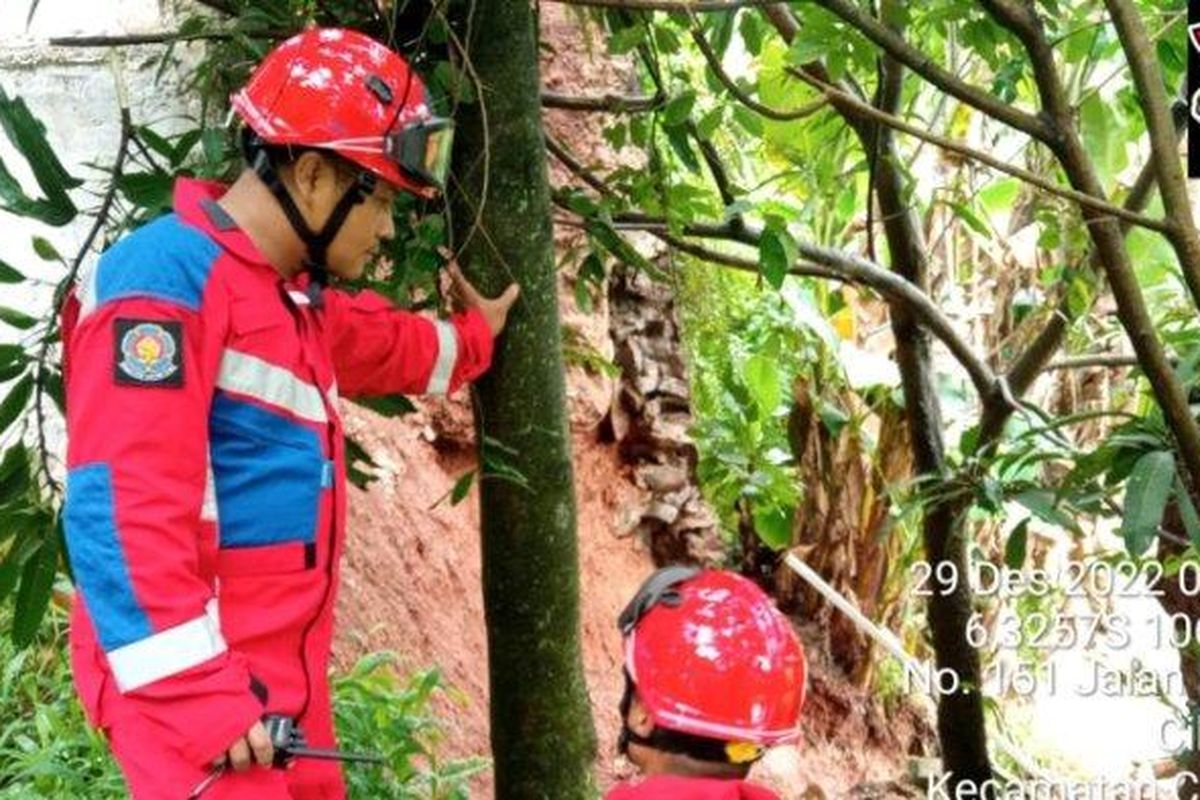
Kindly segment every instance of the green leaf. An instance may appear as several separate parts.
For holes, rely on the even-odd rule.
[[[719,106],[702,117],[697,124],[697,130],[701,137],[705,139],[710,139],[713,135],[721,126],[724,116],[724,109]]]
[[[762,275],[773,288],[780,289],[786,276],[792,267],[798,256],[798,249],[794,239],[786,227],[768,225],[763,231],[759,243],[759,265]]]
[[[839,437],[841,432],[850,422],[850,417],[839,407],[831,403],[821,400],[818,409],[818,417],[833,439]]]
[[[23,347],[15,344],[0,344],[0,367],[7,366],[11,364],[23,364],[27,362],[28,358]]]
[[[12,636],[14,643],[19,647],[26,647],[33,639],[44,615],[51,595],[59,559],[59,537],[52,530],[45,532],[39,551],[25,564],[15,603]]]
[[[764,417],[772,414],[779,405],[782,398],[782,384],[777,361],[761,355],[756,355],[747,359],[743,371],[743,377],[753,399]]]
[[[15,214],[35,219],[54,226],[61,226],[70,222],[76,215],[76,209],[66,191],[80,186],[82,182],[68,174],[46,139],[44,126],[31,113],[22,98],[12,98],[0,87],[0,125],[8,138],[28,164],[45,198],[32,198],[25,193],[20,184],[0,160],[0,207]]]
[[[680,126],[663,128],[671,148],[689,171],[697,174],[700,170],[700,163],[692,146],[691,138],[687,135],[685,127]]]
[[[1125,541],[1127,551],[1133,556],[1143,555],[1156,538],[1160,522],[1175,479],[1175,458],[1173,453],[1166,451],[1155,451],[1143,455],[1134,466],[1126,486],[1124,516],[1120,531]]]
[[[27,374],[17,382],[0,403],[0,434],[5,432],[26,408],[34,384],[32,375]]]
[[[990,216],[996,216],[1002,212],[1007,213],[1011,211],[1020,191],[1020,182],[1015,178],[1003,178],[990,183],[977,194],[978,200],[983,210]]]
[[[969,207],[964,204],[955,202],[947,202],[956,216],[982,237],[990,240],[992,237],[992,233],[988,225],[981,220]]]
[[[0,259],[0,283],[17,283],[21,282],[25,279],[24,275],[10,265]]]
[[[1174,496],[1178,506],[1181,518],[1190,541],[1194,547],[1200,548],[1200,517],[1190,495],[1177,475],[1174,486]]]
[[[473,104],[476,99],[474,83],[467,72],[448,61],[440,61],[433,70],[434,83],[442,88],[451,98],[460,103]]]
[[[476,470],[471,470],[460,477],[456,482],[451,492],[451,505],[457,505],[465,499],[469,492],[474,480],[476,474]]]
[[[1015,495],[1012,499],[1030,511],[1041,520],[1077,534],[1081,532],[1078,523],[1062,510],[1058,508],[1056,495],[1052,491],[1043,489],[1030,489]]]
[[[741,14],[740,17],[739,30],[747,52],[752,56],[758,56],[761,51],[766,27],[761,20],[758,14]]]
[[[201,135],[201,146],[205,162],[213,166],[220,164],[224,159],[227,144],[224,132],[218,128],[207,128]]]
[[[203,129],[193,129],[182,134],[177,140],[170,155],[170,164],[173,169],[181,166],[195,146],[201,139],[204,132]]]
[[[673,98],[668,102],[663,111],[663,125],[670,127],[680,126],[686,122],[696,101],[696,93],[692,90],[688,90]]]
[[[40,538],[31,532],[28,525],[13,523],[9,523],[6,519],[6,524],[18,524],[18,538],[12,543],[0,564],[0,603],[16,587],[18,578],[31,557],[40,549],[41,543]]]
[[[791,545],[794,512],[795,508],[783,509],[775,507],[760,508],[754,509],[753,518],[756,532],[761,540],[768,546],[775,550],[780,550]]]
[[[662,272],[643,256],[606,222],[596,219],[586,221],[585,227],[596,245],[605,250],[625,263],[660,279],[665,277]]]
[[[30,470],[31,466],[27,449],[23,443],[18,442],[7,450],[0,462],[0,505],[5,505],[27,489],[31,481]]]
[[[170,175],[164,172],[146,172],[140,173],[121,174],[118,185],[125,197],[136,206],[155,212],[168,208],[171,202],[173,181]]]
[[[5,307],[0,307],[0,321],[20,330],[28,330],[37,324],[38,320],[35,318],[17,310]]]
[[[1126,139],[1122,132],[1122,118],[1112,104],[1103,99],[1099,93],[1091,93],[1079,107],[1079,126],[1084,145],[1095,164],[1104,185],[1109,186],[1116,175],[1127,167]]]
[[[412,402],[403,395],[396,394],[387,396],[364,398],[354,398],[353,403],[369,409],[385,417],[395,417],[407,414],[417,410]]]
[[[608,37],[608,51],[614,55],[623,55],[629,53],[644,41],[646,30],[644,26],[635,24],[616,31]]]
[[[1156,49],[1158,57],[1163,66],[1175,73],[1182,73],[1186,68],[1186,57],[1171,39],[1171,37],[1161,37],[1156,44]]]
[[[1027,550],[1029,517],[1019,523],[1009,536],[1005,546],[1005,564],[1012,569],[1017,570],[1021,569],[1026,559]]]
[[[65,392],[61,373],[56,370],[49,369],[44,372],[44,390],[52,399],[61,414],[65,414]]]
[[[372,472],[365,471],[360,465],[376,469],[378,465],[358,442],[349,436],[344,436],[347,480],[360,489],[365,490],[370,483],[378,479],[377,475]]]
[[[174,155],[174,148],[167,139],[157,133],[147,126],[141,126],[137,128],[137,138],[147,145],[150,149],[169,160]]]
[[[51,242],[40,236],[34,236],[32,239],[32,245],[35,252],[43,261],[61,261],[61,256]]]
[[[1068,312],[1072,319],[1077,319],[1083,316],[1091,306],[1094,298],[1092,282],[1087,275],[1077,274],[1069,282],[1067,288],[1067,302]]]

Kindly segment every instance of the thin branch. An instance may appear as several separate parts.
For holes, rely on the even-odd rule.
[[[1092,223],[1087,228],[1112,290],[1121,323],[1131,343],[1175,441],[1177,451],[1185,465],[1188,482],[1193,491],[1200,489],[1200,426],[1190,412],[1186,393],[1174,373],[1147,306],[1120,228],[1113,220],[1096,219],[1094,209],[1082,207],[1083,218]],[[1047,144],[1057,157],[1073,186],[1094,197],[1105,196],[1094,166],[1080,138],[1066,93],[1056,69],[1053,50],[1047,44],[1041,22],[1032,5],[1016,5],[1009,0],[981,0],[982,5],[1003,25],[1010,28],[1019,38],[1030,58],[1043,110],[1059,135]]]
[[[658,11],[692,13],[702,13],[723,12],[748,7],[759,7],[774,4],[779,0],[699,0],[675,2],[671,0],[545,0],[549,2],[573,6],[617,9],[633,11]]]
[[[687,124],[688,132],[696,141],[700,148],[702,156],[708,166],[714,182],[724,205],[728,207],[737,202],[734,187],[728,175],[728,171],[715,146],[710,139],[703,137],[695,123],[689,120]],[[740,226],[742,216],[739,212],[734,218]]]
[[[51,46],[84,48],[99,47],[115,47],[154,44],[170,44],[197,41],[222,41],[232,39],[232,33],[219,31],[191,34],[181,34],[177,32],[169,31],[143,34],[84,36],[72,37],[52,37],[47,41]]]
[[[917,74],[935,86],[984,113],[1038,140],[1048,141],[1054,138],[1055,131],[1045,120],[1004,103],[995,96],[964,81],[934,62],[928,55],[913,47],[901,36],[865,12],[852,0],[815,0],[815,2],[841,18]]]
[[[617,194],[601,180],[579,162],[569,151],[547,132],[545,139],[546,146],[550,153],[564,165],[571,172],[580,178],[603,197],[616,198]]]
[[[1081,356],[1066,357],[1047,364],[1044,368],[1045,371],[1060,370],[1067,370],[1102,367],[1107,368],[1135,367],[1140,366],[1137,357],[1132,355],[1112,354],[1094,354]]]
[[[1128,0],[1105,0],[1127,58],[1148,130],[1151,146],[1151,159],[1157,171],[1159,189],[1168,220],[1172,224],[1171,239],[1183,274],[1194,303],[1200,308],[1200,237],[1195,226],[1172,119],[1171,104],[1164,88],[1156,55],[1138,12]]]
[[[1026,348],[1011,362],[1006,372],[1006,379],[1015,396],[1020,397],[1026,392],[1051,358],[1060,348],[1070,325],[1075,319],[1068,296],[1064,291],[1049,321]],[[1154,162],[1150,160],[1144,164],[1123,203],[1124,207],[1131,210],[1142,210],[1148,205],[1156,184],[1156,172]],[[1004,409],[985,409],[980,424],[980,442],[991,442],[997,437],[1009,415]],[[1179,142],[1186,127],[1186,108],[1184,113],[1174,115],[1174,141]],[[1098,273],[1104,268],[1094,247],[1089,257],[1091,269]],[[1121,225],[1122,233],[1127,235],[1130,225],[1123,221]]]
[[[794,67],[788,67],[787,72],[819,89],[839,107],[845,106],[859,116],[868,118],[947,150],[979,162],[1053,194],[1111,217],[1115,217],[1167,235],[1171,230],[1168,222],[1146,216],[1112,204],[1103,199],[1069,187],[1064,187],[1022,168],[1013,166],[982,151],[974,149],[906,122],[900,118],[882,111]],[[1095,217],[1090,222],[1101,221]]]
[[[599,96],[576,96],[543,91],[541,95],[541,103],[543,107],[573,111],[618,113],[633,113],[651,111],[664,105],[665,98],[658,96],[651,97],[613,94],[606,94]]]
[[[973,384],[985,402],[1015,404],[1003,378],[996,375],[957,333],[950,322],[924,292],[904,278],[868,260],[830,248],[799,241],[796,247],[801,256],[820,266],[799,262],[790,270],[793,274],[817,277],[835,277],[839,280],[869,285],[890,299],[906,304],[937,338],[942,341],[967,372]],[[686,236],[724,239],[757,247],[762,234],[761,230],[731,221],[723,223],[691,223],[682,228]],[[602,195],[612,198],[616,194],[560,145],[547,136],[547,147],[570,171]],[[613,214],[612,220],[626,229],[647,231],[672,244],[682,240],[670,235],[667,221],[637,214]],[[726,265],[759,272],[757,262],[728,255]],[[560,202],[560,206],[577,213]]]
[[[783,110],[774,108],[758,101],[742,90],[725,70],[719,55],[715,52],[700,28],[694,24],[691,30],[692,38],[704,56],[709,66],[720,82],[742,104],[764,117],[779,121],[792,121],[808,117],[825,107],[827,101],[822,98],[793,109]]]
[[[1127,74],[1128,70],[1127,66],[1117,66],[1101,80],[1093,83],[1075,99],[1075,106],[1080,106],[1090,97],[1095,94],[1099,94],[1107,84],[1120,75]],[[1184,9],[1171,15],[1166,23],[1150,36],[1151,42],[1156,42],[1164,35],[1177,23],[1186,18],[1188,10]],[[1108,24],[1109,20],[1105,19],[1103,24]]]
[[[787,4],[778,2],[764,8],[762,13],[772,23],[786,43],[790,45],[795,38],[799,34],[800,28],[799,22],[795,15]]]
[[[122,107],[120,111],[120,135],[110,181],[97,212],[94,222],[72,262],[67,274],[60,285],[68,288],[75,280],[83,261],[106,223],[117,194],[119,181],[126,160],[133,131],[132,119],[128,108]],[[50,449],[46,438],[46,416],[44,407],[45,383],[43,376],[45,365],[67,293],[63,291],[55,297],[53,310],[36,359],[38,378],[35,384],[34,407],[38,441],[40,469],[52,494],[57,494],[62,490],[59,484],[53,477],[49,468]]]
[[[923,292],[905,279],[878,265],[853,255],[805,242],[797,242],[798,251],[810,262],[797,262],[789,272],[796,275],[829,278],[871,286],[890,299],[907,304],[964,367],[981,396],[1008,395],[1004,384],[955,332],[952,324]],[[727,223],[694,223],[683,226],[683,234],[694,237],[717,238],[757,246],[762,232],[749,226],[738,227]],[[684,242],[671,234],[665,220],[652,218],[642,214],[630,215],[615,214],[612,219],[621,230],[646,230],[673,245],[685,244],[680,250],[694,254],[699,246]],[[550,151],[576,175],[598,191],[603,182],[558,146]],[[757,261],[722,254],[719,263],[759,273]],[[557,201],[561,207],[575,214],[565,203]],[[612,195],[606,186],[603,193]]]
[[[935,337],[941,341],[966,371],[977,391],[983,398],[1010,396],[1003,382],[955,331],[953,324],[924,292],[902,277],[879,265],[851,254],[805,242],[797,242],[798,250],[807,260],[799,260],[788,270],[791,275],[829,279],[871,287],[888,299],[909,309]],[[685,252],[713,262],[761,275],[757,261],[714,251],[672,235],[665,222],[641,222],[621,221],[614,215],[617,230],[644,230]],[[740,234],[729,224],[698,223],[684,226],[683,235],[694,237],[724,239],[754,246],[761,236],[761,231],[749,226]]]

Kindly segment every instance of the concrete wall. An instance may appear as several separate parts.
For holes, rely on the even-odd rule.
[[[104,173],[90,164],[109,166],[114,158],[120,134],[118,93],[125,95],[135,124],[153,124],[160,133],[190,127],[187,117],[198,114],[199,102],[193,98],[184,98],[178,88],[181,70],[170,67],[156,84],[155,75],[165,46],[153,45],[116,48],[51,47],[51,37],[121,35],[171,30],[178,20],[192,10],[188,4],[154,0],[40,0],[30,24],[26,26],[31,0],[0,0],[0,85],[7,94],[23,97],[33,113],[46,124],[48,139],[69,172],[86,182],[71,195],[82,212],[72,225],[56,229],[0,211],[0,258],[39,282],[14,285],[0,283],[0,305],[14,307],[39,317],[45,314],[51,300],[53,287],[66,271],[65,265],[39,260],[30,243],[34,234],[48,239],[69,263],[81,246],[93,221],[86,212],[96,208],[106,183]],[[28,168],[7,139],[0,133],[0,158],[32,196],[39,191]],[[176,49],[176,57],[189,64],[199,56],[199,45]],[[0,323],[0,342],[20,341],[25,334]],[[0,398],[8,387],[0,386]]]

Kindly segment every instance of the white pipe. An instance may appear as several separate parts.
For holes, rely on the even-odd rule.
[[[908,653],[900,641],[891,631],[881,627],[865,616],[848,600],[828,583],[796,554],[792,552],[785,557],[785,563],[832,604],[846,615],[863,631],[882,645],[906,669],[918,675],[928,674],[926,665]],[[1044,780],[1059,781],[1039,768],[1034,761],[1004,737],[1000,737],[997,743],[998,748],[1015,761],[1029,774]],[[1010,783],[1018,783],[1015,778],[1001,768],[993,766],[994,771]],[[926,681],[926,686],[932,688],[932,681]],[[928,699],[934,699],[932,690]]]

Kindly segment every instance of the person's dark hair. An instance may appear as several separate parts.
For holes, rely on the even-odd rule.
[[[625,670],[625,689],[620,705],[622,729],[617,747],[622,754],[627,754],[629,744],[637,744],[668,753],[687,757],[711,767],[713,771],[722,775],[745,778],[753,762],[735,763],[730,761],[726,741],[663,728],[656,725],[649,735],[641,736],[628,727],[628,715],[637,691],[629,673]]]
[[[278,169],[285,170],[290,168],[307,152],[316,152],[336,168],[339,184],[347,184],[355,180],[364,168],[354,163],[335,152],[327,149],[294,145],[262,144],[260,146]],[[252,158],[243,151],[243,162],[246,167],[252,167]]]

